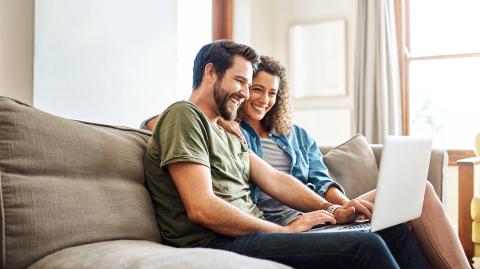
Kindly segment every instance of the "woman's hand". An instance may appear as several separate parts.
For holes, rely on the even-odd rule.
[[[287,232],[292,233],[302,232],[310,230],[314,226],[318,224],[322,224],[328,222],[332,224],[336,223],[334,216],[330,213],[324,210],[311,211],[313,212],[304,213],[296,218],[285,227]]]
[[[345,204],[340,208],[336,209],[333,214],[340,225],[341,224],[350,223],[356,220],[359,216],[364,215],[367,219],[371,219],[372,214],[373,210],[373,204],[369,201],[361,199],[356,198],[351,200]]]
[[[220,117],[217,122],[217,123],[227,131],[235,135],[241,139],[242,143],[246,144],[246,140],[241,132],[239,123],[235,121],[227,121]]]

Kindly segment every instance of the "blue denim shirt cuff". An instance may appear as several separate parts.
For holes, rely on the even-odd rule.
[[[331,186],[335,187],[340,190],[344,195],[345,193],[345,191],[341,185],[334,181],[329,181],[331,182],[326,183],[321,186],[320,187],[317,192],[321,197],[325,197],[325,194]]]
[[[156,116],[152,116],[145,120],[141,123],[139,128],[141,129],[148,130],[147,126],[148,122],[152,120],[154,118],[160,116],[158,115],[154,115]]]

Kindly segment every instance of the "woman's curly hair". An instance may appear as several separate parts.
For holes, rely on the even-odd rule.
[[[263,128],[269,132],[275,129],[278,134],[286,135],[291,131],[292,125],[292,108],[290,99],[289,88],[287,80],[285,67],[273,58],[268,56],[260,56],[261,61],[254,73],[253,78],[260,72],[263,71],[279,78],[279,87],[276,98],[276,102],[260,122]]]

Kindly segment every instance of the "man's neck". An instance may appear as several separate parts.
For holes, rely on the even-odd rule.
[[[194,90],[188,100],[194,104],[204,113],[207,118],[216,123],[219,117],[218,113],[214,110],[215,106],[215,102],[214,101],[213,96],[206,96],[208,95],[207,91],[206,91],[199,88],[195,90]]]

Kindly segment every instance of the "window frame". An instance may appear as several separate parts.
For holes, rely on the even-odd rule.
[[[212,0],[212,41],[224,39],[229,39],[230,41],[233,37],[233,0]]]

